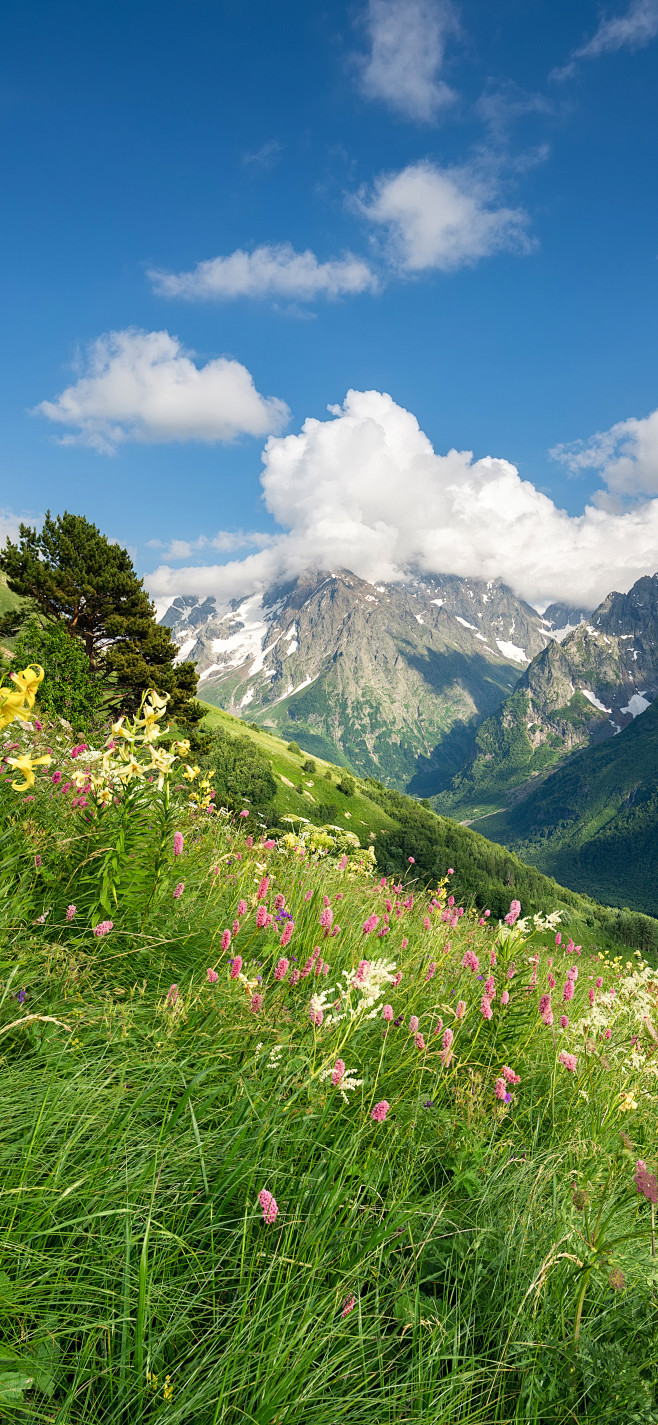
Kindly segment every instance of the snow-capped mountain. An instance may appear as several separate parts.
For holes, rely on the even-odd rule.
[[[351,764],[356,771],[404,787],[431,771],[433,784],[450,774],[465,755],[475,724],[498,706],[532,658],[554,638],[553,627],[500,581],[420,576],[401,583],[370,584],[346,570],[306,575],[218,610],[213,599],[176,598],[164,618],[180,648],[179,658],[193,658],[200,673],[199,695],[241,716],[276,729],[320,755]]]

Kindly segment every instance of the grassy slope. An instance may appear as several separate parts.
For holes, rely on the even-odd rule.
[[[486,819],[482,828],[491,839],[513,846],[523,858],[578,890],[586,889],[605,902],[658,914],[656,871],[658,867],[658,702],[617,737],[576,754],[565,766],[556,770],[522,802]]]
[[[502,915],[513,896],[520,898],[525,913],[559,909],[572,936],[586,948],[603,948],[613,953],[629,944],[654,955],[658,949],[658,926],[644,915],[623,918],[598,903],[588,895],[566,888],[534,866],[526,866],[517,855],[476,832],[426,809],[413,799],[380,786],[357,782],[354,798],[339,792],[336,784],[343,770],[317,759],[317,774],[303,774],[300,768],[308,753],[292,754],[278,737],[263,731],[257,731],[223,711],[209,706],[204,726],[217,727],[234,736],[248,736],[270,762],[278,787],[276,803],[279,820],[290,814],[314,820],[314,803],[286,783],[312,782],[311,795],[336,806],[335,824],[356,832],[365,846],[373,840],[380,868],[388,875],[406,870],[409,856],[413,854],[418,872],[427,880],[438,879],[452,863],[456,870],[456,893],[471,898],[482,907],[490,906],[495,916]],[[333,774],[331,783],[323,776],[327,769]]]
[[[218,729],[237,737],[248,737],[270,763],[277,785],[276,811],[281,820],[287,816],[303,817],[317,822],[317,803],[322,802],[335,808],[335,824],[358,835],[363,844],[369,844],[371,831],[376,833],[386,828],[391,829],[396,825],[395,820],[369,797],[363,787],[358,784],[355,796],[347,796],[337,789],[344,769],[317,757],[314,751],[305,748],[300,755],[287,751],[287,744],[273,734],[263,730],[256,731],[240,720],[218,708],[205,704],[208,710],[203,726],[209,730]],[[311,755],[317,763],[317,773],[302,772],[302,764]],[[302,782],[305,794],[299,794],[295,789]],[[324,775],[328,770],[331,780]]]
[[[445,946],[445,925],[422,889],[404,900],[386,941],[370,934],[366,953],[396,961],[402,980],[384,975],[362,1011],[359,990],[348,991],[347,1017],[333,1022],[326,1011],[364,952],[363,920],[375,910],[382,918],[393,886],[352,880],[335,865],[248,843],[222,818],[198,818],[180,800],[161,824],[155,785],[142,790],[155,814],[127,818],[114,927],[103,940],[89,932],[101,850],[117,846],[120,804],[98,823],[79,819],[43,774],[24,820],[4,781],[6,853],[0,862],[0,1056],[3,1075],[0,1312],[0,1419],[73,1425],[509,1425],[655,1421],[658,1384],[649,1206],[632,1185],[637,1157],[655,1161],[656,1059],[631,1061],[631,1042],[653,1051],[643,1018],[648,978],[582,956],[567,1032],[542,1024],[537,1001],[554,969],[556,1018],[571,957],[547,936],[509,942],[467,912]],[[280,926],[257,929],[258,887],[265,867],[269,908],[281,893],[295,918],[290,961],[300,968],[317,941],[326,896],[343,930],[321,941],[330,977],[276,981]],[[236,918],[242,896],[247,908],[235,943],[261,1002],[255,1006],[220,951],[220,932]],[[497,991],[490,1020],[481,1014],[482,984],[461,961],[466,947],[493,970]],[[574,1204],[574,1186],[589,1196],[591,1223],[609,1220],[581,1272],[583,1216]],[[600,1024],[613,1023],[609,1042],[585,1041],[579,1019],[592,1023],[587,990],[596,974]],[[310,1024],[310,995],[327,989],[323,1025]],[[505,1104],[495,1086],[504,1064],[518,1075]],[[275,1221],[264,1222],[258,1195],[265,1188],[279,1204]],[[345,1101],[329,1076],[340,1054],[347,1067]],[[454,1039],[452,1060],[444,1059],[439,1015]],[[185,833],[183,853],[173,857],[173,826]],[[372,1121],[373,1105],[391,1105],[384,1121]],[[629,1134],[633,1152],[620,1149],[620,1127]],[[385,998],[397,1017],[386,1033]],[[79,907],[71,923],[63,914],[70,899]],[[540,957],[534,989],[529,957]],[[574,1052],[571,1070],[557,1055]]]

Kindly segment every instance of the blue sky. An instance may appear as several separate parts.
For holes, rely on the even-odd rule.
[[[461,573],[500,573],[537,602],[563,594],[589,602],[658,565],[658,400],[656,373],[658,0],[619,0],[604,10],[588,0],[361,0],[355,4],[180,0],[39,4],[27,1],[6,11],[0,72],[0,108],[4,130],[2,488],[6,530],[16,516],[72,508],[130,547],[154,594],[236,590],[327,557],[381,578],[411,564]],[[380,393],[380,402],[356,398],[337,415],[348,391]],[[238,548],[236,529],[263,535]],[[475,457],[445,462],[451,447]]]

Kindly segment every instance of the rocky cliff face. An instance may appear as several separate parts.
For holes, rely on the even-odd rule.
[[[419,576],[404,583],[370,585],[347,570],[305,576],[234,604],[228,612],[218,612],[213,599],[176,598],[163,621],[171,627],[182,657],[194,659],[200,672],[199,695],[242,717],[279,730],[308,750],[351,765],[357,772],[399,787],[411,785],[419,794],[448,779],[465,755],[475,727],[512,690],[522,669],[551,641],[551,628],[530,606],[517,599],[501,581]]]
[[[474,756],[440,800],[442,810],[486,811],[505,804],[505,793],[525,785],[533,775],[550,767],[575,750],[616,736],[650,705],[658,692],[658,575],[639,580],[627,595],[612,592],[592,615],[569,633],[561,643],[554,641],[535,657],[521,677],[512,696],[478,730]]]

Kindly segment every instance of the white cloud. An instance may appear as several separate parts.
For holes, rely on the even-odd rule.
[[[550,77],[559,80],[571,77],[577,71],[577,61],[594,59],[605,53],[616,52],[624,48],[635,50],[646,47],[658,34],[658,0],[633,0],[625,14],[602,20],[592,39],[572,52],[569,62],[561,68],[554,70]]]
[[[353,295],[377,288],[377,279],[366,262],[349,253],[338,259],[320,263],[313,251],[296,252],[289,243],[275,245],[262,245],[249,252],[239,249],[227,256],[201,261],[192,271],[177,273],[152,271],[148,274],[158,295],[194,300],[278,297],[308,301],[321,297],[335,298],[344,295]]]
[[[7,538],[14,543],[18,541],[20,534],[19,526],[21,522],[28,523],[33,527],[41,524],[43,516],[39,515],[36,519],[32,516],[20,516],[4,506],[0,511],[0,549],[4,548]]]
[[[632,418],[616,423],[607,431],[597,433],[587,440],[558,445],[551,450],[552,457],[564,463],[574,474],[586,469],[598,470],[608,490],[614,495],[634,497],[658,494],[658,409],[642,419]]]
[[[432,122],[441,110],[455,101],[455,92],[438,76],[443,64],[446,39],[457,27],[454,11],[446,0],[369,0],[366,22],[370,43],[370,52],[360,63],[362,89],[366,97],[382,101],[406,118],[420,122]]]
[[[371,195],[362,194],[357,202],[360,210],[371,222],[388,226],[390,237],[389,258],[405,272],[414,272],[435,268],[451,271],[502,250],[528,252],[533,245],[526,232],[528,218],[524,210],[495,205],[495,183],[469,167],[442,169],[426,160],[409,166],[395,174],[385,175],[376,180]]]
[[[285,530],[267,549],[223,566],[161,567],[146,579],[150,589],[159,599],[181,593],[213,594],[222,601],[308,569],[349,568],[369,580],[393,579],[412,567],[429,572],[502,578],[531,603],[565,601],[591,607],[615,587],[626,591],[636,579],[658,567],[658,498],[621,514],[591,505],[579,517],[568,516],[505,460],[488,457],[475,461],[468,450],[438,455],[412,415],[383,393],[350,391],[342,407],[332,408],[330,420],[307,419],[298,435],[269,438],[264,451],[263,492],[267,508]]]
[[[43,401],[34,410],[56,423],[74,430],[62,438],[64,444],[82,443],[109,454],[127,440],[158,443],[180,441],[229,442],[243,434],[258,436],[283,429],[289,418],[289,410],[281,399],[259,395],[249,371],[238,361],[221,356],[197,367],[190,351],[166,331],[148,332],[132,328],[104,334],[89,347],[80,378],[53,401]]]

